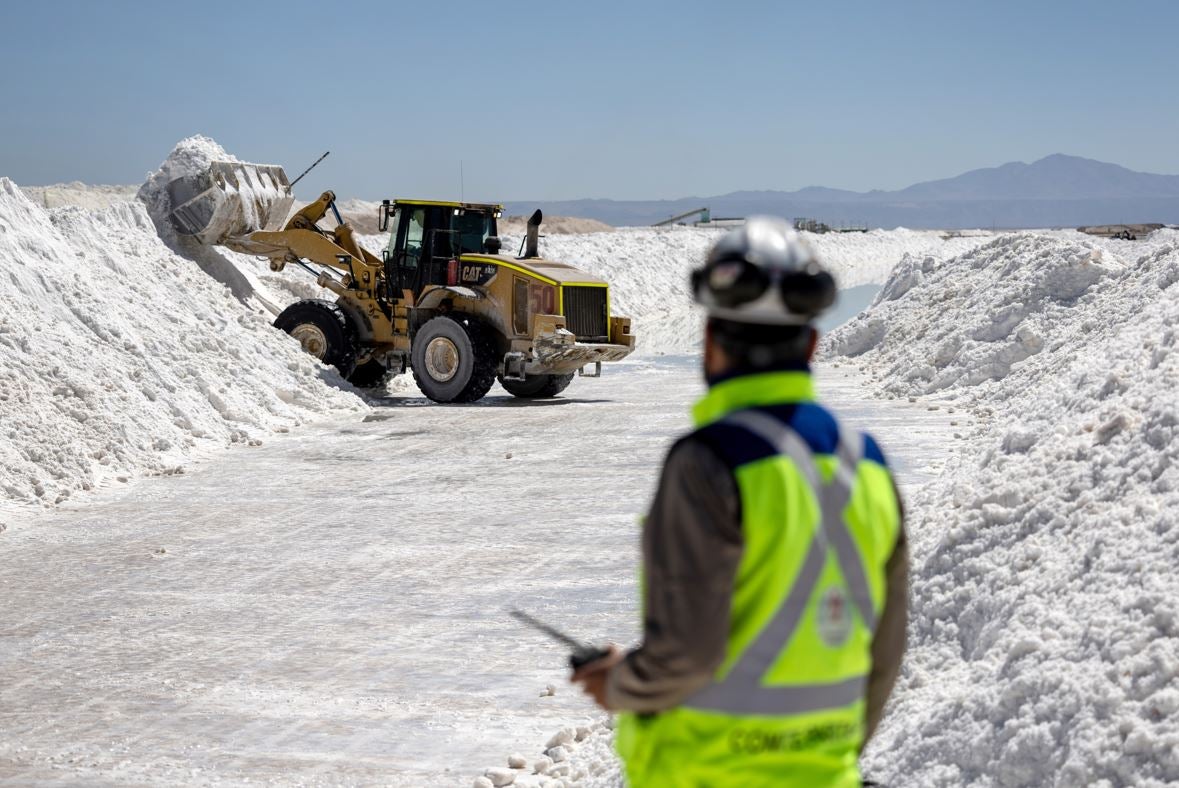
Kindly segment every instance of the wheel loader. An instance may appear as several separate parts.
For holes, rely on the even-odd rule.
[[[503,207],[495,204],[398,199],[381,202],[377,225],[391,236],[380,257],[361,247],[335,207],[335,196],[330,190],[286,220],[293,203],[290,185],[281,166],[216,161],[207,171],[168,184],[173,227],[196,241],[266,258],[274,272],[293,264],[307,270],[336,298],[298,301],[282,311],[273,324],[299,341],[302,348],[358,386],[374,386],[390,375],[410,370],[424,395],[437,402],[473,402],[483,397],[497,378],[508,392],[522,398],[552,397],[564,390],[576,373],[599,377],[602,363],[620,360],[632,352],[635,340],[629,318],[611,314],[608,283],[570,265],[539,257],[540,210],[531,215],[519,256],[504,254],[496,227]],[[331,212],[337,225],[327,230],[318,224]]]

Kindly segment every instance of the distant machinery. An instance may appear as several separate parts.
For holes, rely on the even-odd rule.
[[[1109,238],[1128,240],[1136,240],[1156,230],[1162,229],[1165,225],[1158,223],[1146,223],[1144,224],[1115,224],[1109,225],[1087,226],[1076,228],[1082,233]]]
[[[674,224],[687,224],[685,220],[691,217],[699,215],[700,219],[691,224],[708,224],[711,220],[709,207],[704,207],[685,212],[655,223],[652,226],[656,227]]]
[[[793,221],[794,228],[799,231],[804,231],[819,234],[825,234],[831,231],[832,228],[828,225],[815,219],[806,217],[796,217]]]
[[[654,227],[674,225],[707,226],[730,226],[745,223],[745,217],[712,217],[709,207],[701,207],[672,216],[650,225]],[[842,225],[835,227],[812,218],[804,217],[796,217],[792,222],[796,230],[819,234],[832,233],[848,233],[852,232],[867,233],[868,227],[861,225]],[[692,221],[688,221],[694,217],[699,217]]]
[[[675,224],[697,226],[707,225],[712,226],[720,226],[744,223],[745,219],[741,217],[712,217],[709,207],[703,207],[676,215],[652,224],[653,227],[667,226]],[[688,218],[699,216],[697,220],[689,222]]]
[[[841,233],[849,233],[854,232],[865,233],[869,230],[866,226],[856,225],[842,225],[839,227],[833,227],[825,223],[812,218],[804,217],[796,217],[793,222],[795,230],[804,231],[819,234],[824,234],[832,232]]]

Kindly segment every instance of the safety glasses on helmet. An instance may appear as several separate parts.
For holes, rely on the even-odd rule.
[[[791,271],[757,265],[743,258],[723,258],[691,272],[691,285],[697,301],[726,309],[734,309],[757,300],[773,287],[778,289],[783,304],[789,312],[801,315],[816,315],[833,303],[836,289],[833,277],[814,263],[809,264],[802,270]]]

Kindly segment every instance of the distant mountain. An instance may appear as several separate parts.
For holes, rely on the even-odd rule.
[[[1054,154],[1030,164],[1015,162],[992,168],[973,170],[953,178],[920,183],[891,194],[899,198],[919,200],[1001,200],[1005,199],[1032,200],[1179,198],[1179,175],[1163,175],[1135,172],[1121,166],[1063,154]]]
[[[617,225],[646,225],[695,208],[708,207],[713,217],[738,217],[761,213],[792,217],[809,216],[831,224],[863,224],[873,227],[951,228],[996,226],[1005,228],[1070,226],[1126,222],[1179,222],[1179,176],[1135,172],[1122,166],[1056,153],[1030,164],[1014,162],[991,168],[973,170],[951,178],[918,183],[900,190],[859,192],[813,186],[794,191],[741,191],[711,197],[653,201],[622,201],[595,199],[532,203],[517,202],[507,205],[508,213],[526,213],[537,207],[555,215],[587,217]]]

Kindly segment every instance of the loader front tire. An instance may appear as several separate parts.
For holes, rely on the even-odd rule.
[[[499,381],[504,389],[516,397],[528,399],[555,397],[567,388],[574,376],[574,372],[566,374],[549,374],[527,375],[524,381],[505,380],[501,375]]]
[[[413,336],[411,352],[411,365],[414,378],[422,392],[431,400],[442,403],[464,403],[477,401],[487,393],[495,379],[497,362],[494,340],[490,330],[476,318],[459,314],[434,317],[426,322]]]
[[[336,304],[316,299],[298,301],[284,309],[272,324],[298,340],[304,350],[325,364],[336,368],[342,377],[348,378],[354,370],[356,359],[356,333],[347,316]]]

